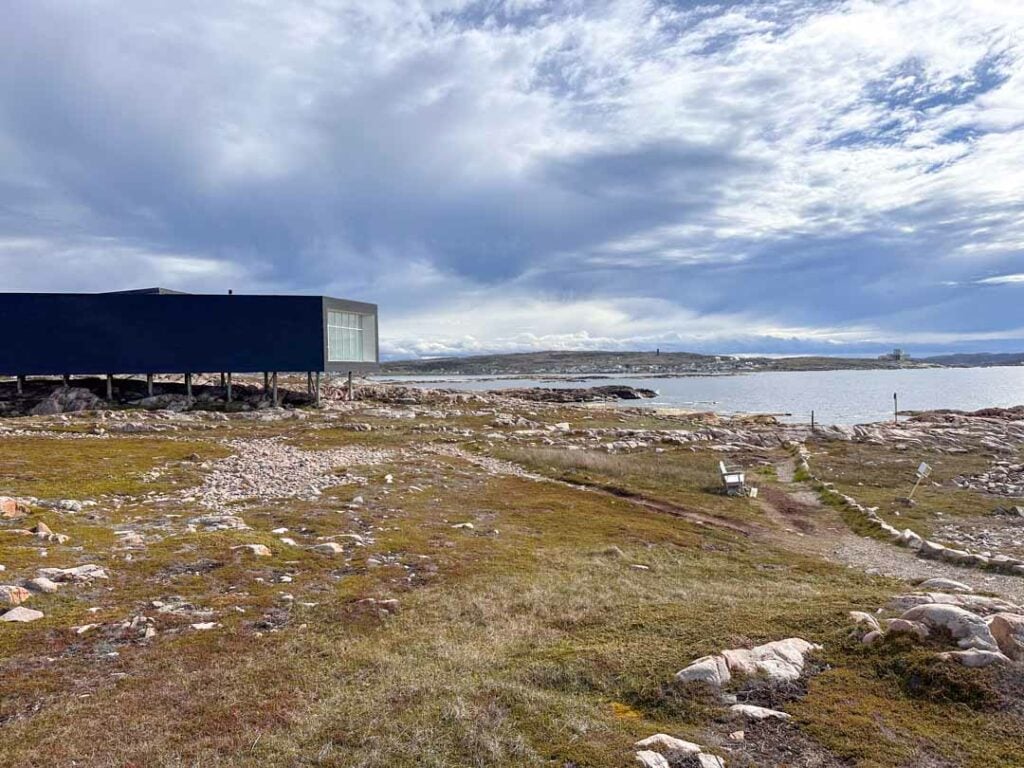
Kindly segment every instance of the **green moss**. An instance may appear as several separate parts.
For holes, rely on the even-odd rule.
[[[146,483],[142,477],[147,471],[170,462],[180,462],[195,453],[202,460],[221,457],[230,453],[225,447],[205,442],[173,441],[156,437],[58,440],[39,437],[19,437],[0,440],[0,492],[46,498],[68,498],[93,499],[103,495],[125,494],[130,495],[154,491],[163,492],[194,481],[198,461],[171,467],[158,482]]]

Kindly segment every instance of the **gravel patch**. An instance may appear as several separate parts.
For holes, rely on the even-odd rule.
[[[395,452],[354,446],[322,451],[302,450],[284,442],[284,438],[226,441],[235,452],[232,456],[213,462],[201,485],[187,492],[188,497],[208,508],[218,510],[245,500],[264,500],[290,498],[315,501],[326,488],[352,484],[366,484],[366,478],[344,472],[346,468],[380,465],[393,459]]]

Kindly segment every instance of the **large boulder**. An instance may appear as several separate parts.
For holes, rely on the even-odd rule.
[[[722,655],[710,655],[698,659],[676,674],[676,680],[682,682],[703,682],[713,686],[719,687],[729,682],[731,678],[730,671],[725,659]]]
[[[987,619],[988,626],[1001,652],[1011,659],[1018,661],[1024,661],[1024,615],[1008,613],[999,613]]]
[[[95,410],[102,406],[102,401],[88,389],[75,387],[71,388],[60,387],[56,389],[45,399],[32,408],[31,415],[49,415],[90,410]]]
[[[958,606],[937,603],[913,607],[899,617],[906,621],[922,623],[932,629],[947,630],[957,642],[958,646],[963,649],[973,649],[997,652],[999,649],[997,643],[984,619]]]
[[[820,650],[821,646],[809,642],[800,638],[790,638],[761,645],[751,649],[739,649],[722,651],[731,675],[757,676],[762,675],[774,680],[796,680],[802,673],[806,655],[815,650]]]

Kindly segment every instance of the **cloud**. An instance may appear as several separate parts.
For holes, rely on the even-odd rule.
[[[1024,283],[1024,273],[1002,275],[994,276],[975,281],[981,285],[1007,285],[1020,284]]]
[[[0,264],[9,290],[106,290],[162,283],[185,290],[330,293],[382,303],[382,344],[394,354],[606,345],[730,346],[746,349],[858,350],[875,343],[1024,346],[1020,314],[973,285],[1015,285],[1024,267],[1024,21],[1014,4],[987,0],[798,0],[701,5],[651,0],[395,0],[255,1],[243,4],[99,0],[86,6],[40,0],[12,5],[0,30]]]

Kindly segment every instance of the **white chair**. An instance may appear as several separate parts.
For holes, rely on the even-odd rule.
[[[745,474],[740,467],[728,467],[724,461],[720,461],[720,473],[724,489],[727,495],[743,495],[746,493]]]

